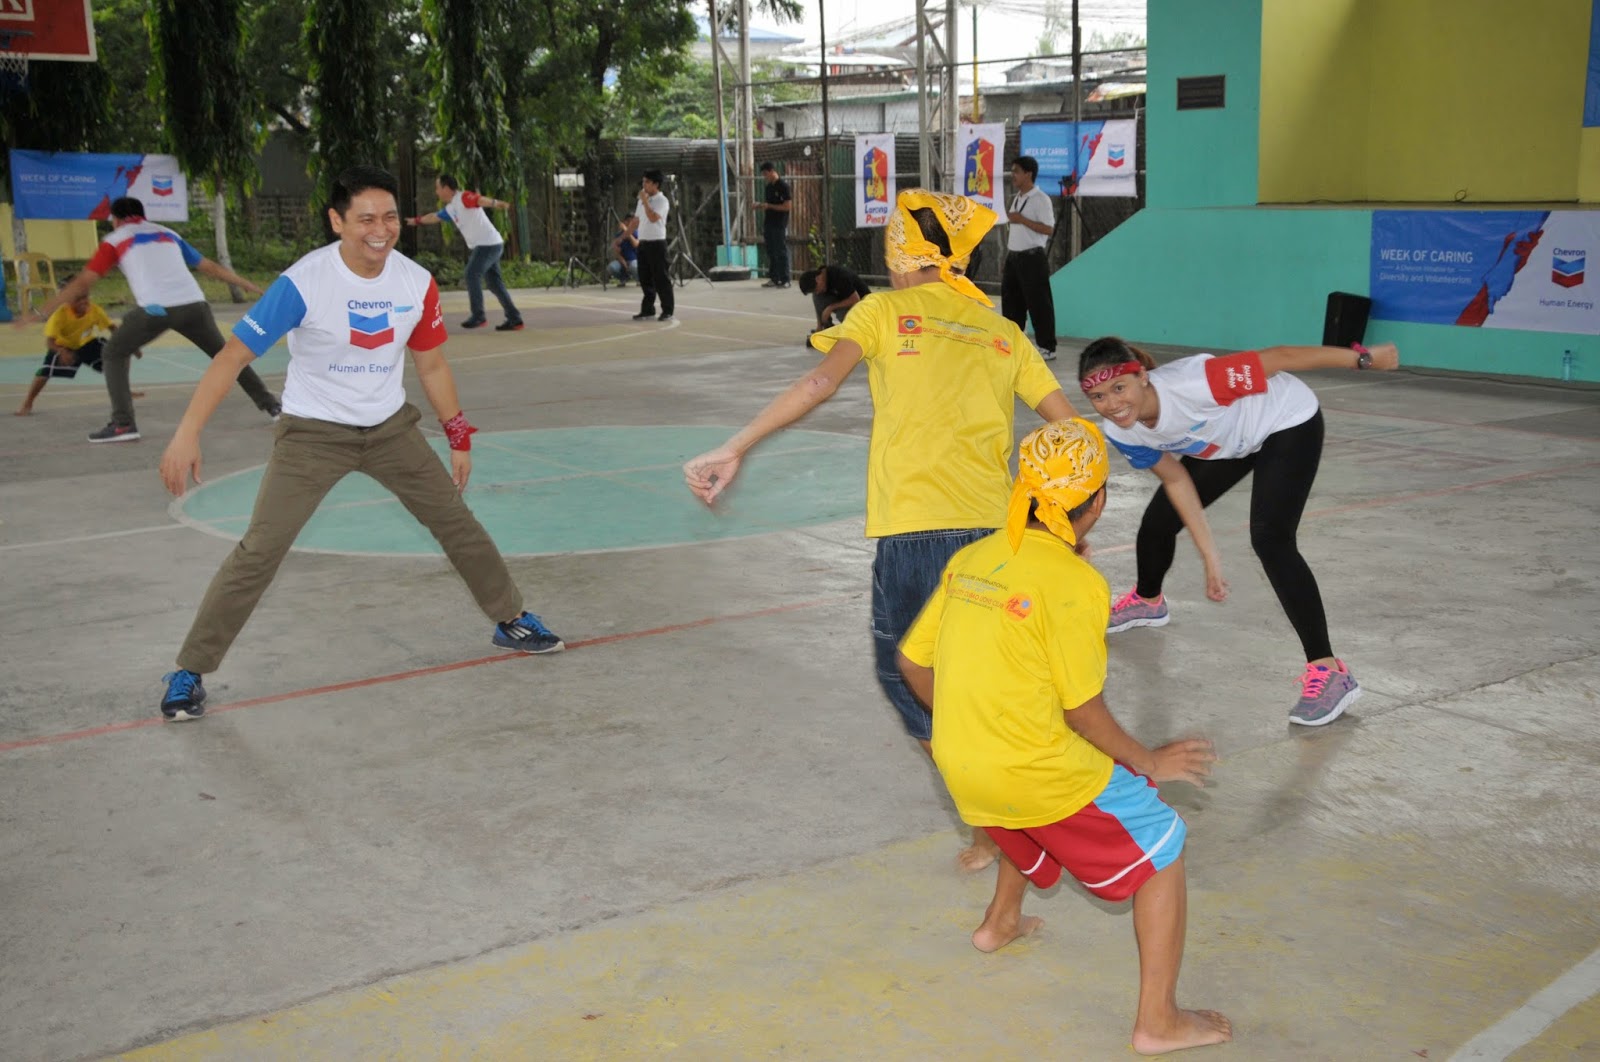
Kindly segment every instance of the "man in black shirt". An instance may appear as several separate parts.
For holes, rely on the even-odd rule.
[[[815,269],[805,272],[800,275],[800,288],[803,294],[811,295],[818,322],[818,330],[832,326],[835,316],[842,322],[852,306],[870,293],[870,289],[854,271],[845,266],[836,264],[825,264]]]
[[[776,167],[771,161],[761,163],[760,170],[766,182],[764,202],[755,204],[756,209],[764,212],[764,235],[768,260],[768,279],[762,287],[788,288],[790,282],[789,251],[787,240],[787,226],[792,206],[792,195],[790,187],[778,174]]]

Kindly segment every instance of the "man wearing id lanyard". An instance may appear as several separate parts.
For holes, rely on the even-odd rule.
[[[1033,321],[1034,343],[1045,361],[1054,360],[1056,344],[1055,312],[1050,288],[1047,248],[1055,226],[1054,208],[1048,196],[1035,186],[1039,164],[1032,156],[1017,157],[1011,167],[1012,180],[1017,190],[1009,208],[1008,251],[1003,270],[1001,299],[1002,315],[1023,329],[1030,314]]]

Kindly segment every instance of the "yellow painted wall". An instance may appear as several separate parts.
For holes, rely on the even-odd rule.
[[[1476,203],[1578,200],[1582,102],[1591,3],[1578,0],[1263,0],[1261,197],[1264,202],[1363,201]]]
[[[1581,134],[1579,152],[1579,166],[1578,197],[1581,202],[1590,203],[1600,203],[1600,128],[1585,128]]]
[[[1259,196],[1261,202],[1345,201],[1358,198],[1365,179],[1365,165],[1360,152],[1350,148],[1367,140],[1370,51],[1361,45],[1360,0],[1262,0]]]
[[[96,225],[93,221],[27,220],[24,224],[28,250],[46,255],[55,260],[85,260],[93,256],[99,240]],[[15,257],[12,235],[12,207],[8,204],[0,204],[0,257],[9,260]]]

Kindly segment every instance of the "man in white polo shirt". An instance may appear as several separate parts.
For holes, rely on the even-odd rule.
[[[485,281],[498,300],[505,314],[505,321],[496,327],[496,331],[523,330],[524,323],[506,288],[500,268],[504,240],[496,227],[488,217],[485,208],[508,208],[511,204],[473,191],[461,191],[455,178],[447,174],[437,176],[435,189],[442,206],[437,213],[408,218],[406,223],[414,225],[433,225],[448,220],[460,230],[470,250],[464,278],[469,297],[470,317],[459,325],[465,329],[475,329],[486,323],[483,290]]]
[[[454,378],[441,350],[446,338],[436,282],[425,269],[393,250],[401,227],[395,177],[375,167],[354,167],[337,177],[328,216],[338,242],[313,251],[286,270],[241,321],[200,383],[161,462],[162,480],[178,496],[201,471],[199,433],[240,370],[287,335],[291,357],[276,438],[247,531],[212,580],[167,682],[160,710],[169,721],[198,718],[204,711],[203,675],[214,671],[248,619],[299,532],[331,489],[350,472],[363,472],[390,491],[431,532],[494,626],[493,645],[529,653],[559,652],[564,642],[527,610],[496,546],[460,496],[471,473],[470,438],[475,431],[460,409]],[[441,423],[452,453],[448,473],[418,428],[421,412],[407,401],[402,378],[407,348],[423,391]]]
[[[1034,343],[1045,361],[1054,360],[1057,341],[1053,298],[1050,288],[1047,248],[1055,226],[1054,208],[1047,194],[1035,186],[1039,166],[1033,157],[1024,155],[1012,162],[1011,173],[1016,192],[1009,209],[1008,250],[1002,277],[1002,315],[1023,329],[1030,314],[1033,321]]]
[[[661,306],[660,321],[669,321],[674,317],[675,299],[671,277],[668,270],[666,221],[670,210],[668,199],[661,191],[663,175],[659,169],[644,170],[634,214],[624,223],[638,238],[638,278],[642,291],[641,311],[632,317],[636,320],[644,320],[655,316],[656,299],[659,293]]]
[[[122,270],[137,306],[126,313],[102,352],[102,368],[112,407],[110,423],[88,436],[90,442],[127,442],[141,439],[133,414],[130,361],[140,349],[170,329],[183,335],[213,359],[225,344],[204,295],[190,269],[260,295],[263,291],[255,284],[202,255],[173,230],[145,220],[143,202],[133,197],[120,197],[111,204],[113,231],[99,245],[94,255],[73,280],[37,310],[46,319],[59,306],[73,303],[114,267]],[[237,382],[259,409],[276,418],[280,405],[255,372],[247,368],[237,375]],[[26,313],[19,317],[19,325],[34,318]]]

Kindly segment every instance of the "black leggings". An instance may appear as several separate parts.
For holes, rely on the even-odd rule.
[[[1182,462],[1192,478],[1202,505],[1207,507],[1253,471],[1250,517],[1250,541],[1289,621],[1300,638],[1308,661],[1332,656],[1325,614],[1316,579],[1297,547],[1298,526],[1319,465],[1324,437],[1324,421],[1320,410],[1303,424],[1272,433],[1256,453],[1236,459],[1206,460],[1184,457]],[[1157,598],[1174,557],[1177,534],[1184,525],[1163,488],[1158,488],[1146,509],[1137,535],[1137,593],[1144,598]]]

